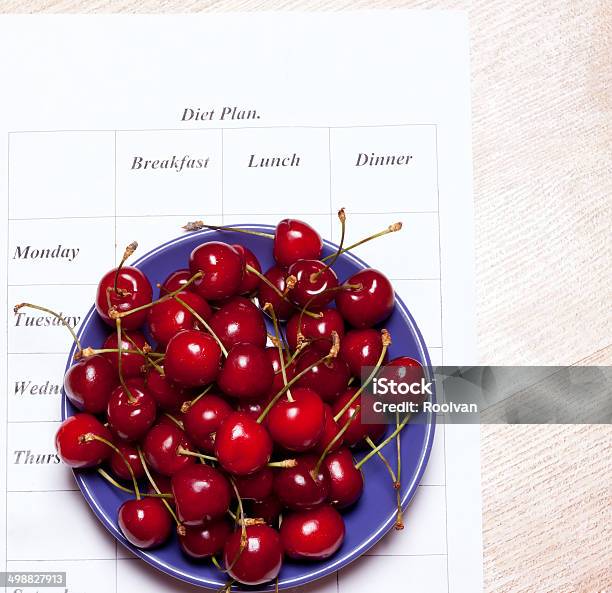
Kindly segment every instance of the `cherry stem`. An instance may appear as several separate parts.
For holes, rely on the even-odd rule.
[[[204,224],[203,220],[186,223],[182,228],[186,231],[191,232],[201,230],[204,228],[212,230],[236,232],[246,234],[258,236],[267,238],[274,239],[275,235],[268,233],[260,232],[229,225],[221,226]]]
[[[395,473],[391,467],[390,463],[380,450],[377,451],[377,455],[381,460],[385,466],[391,478],[394,488],[397,481]],[[368,435],[365,439],[367,443],[371,448],[372,450],[376,450],[376,445]]]
[[[405,418],[402,421],[396,428],[390,436],[385,439],[358,462],[355,464],[355,468],[358,469],[366,462],[375,455],[397,436],[397,434],[405,427],[408,422],[410,418],[411,414],[407,414]]]
[[[122,369],[122,353],[123,355],[122,341],[121,318],[116,318],[116,330],[117,336],[118,356],[117,358],[118,362],[117,364],[120,383],[122,387],[126,393],[129,402],[133,404],[137,401],[131,392],[126,383],[123,376]]]
[[[258,424],[262,422],[271,409],[288,389],[298,381],[314,367],[325,362],[326,361],[337,356],[339,347],[339,338],[337,332],[332,331],[332,335],[334,342],[328,354],[325,355],[294,376],[270,401],[257,419]]]
[[[138,242],[134,241],[127,246],[125,250],[122,258],[119,264],[116,269],[114,279],[113,289],[117,294],[119,293],[117,285],[118,278],[120,273],[120,271],[127,259],[134,253],[138,246]]]
[[[197,320],[210,334],[215,340],[218,344],[225,358],[229,355],[227,350],[212,328],[210,326],[194,309],[179,297],[173,294],[173,299],[175,300],[191,313]]]
[[[146,476],[149,482],[157,494],[161,495],[162,493],[150,472],[141,449],[139,445],[137,448],[138,454]],[[180,522],[176,514],[166,499],[163,496],[161,499],[163,504],[164,504],[177,525],[177,531],[180,535],[184,535],[186,532],[184,525]]]
[[[117,481],[102,468],[98,468],[97,471],[103,478],[115,487],[125,492],[133,494],[136,492],[134,490],[124,486]],[[164,498],[172,498],[173,495],[170,493],[147,493],[141,492],[141,496],[145,497]]]
[[[93,356],[97,354],[112,353],[118,353],[120,349],[116,348],[108,348],[96,349],[89,347],[85,347],[82,351],[76,352],[74,356],[74,360],[79,360],[83,358],[87,358]],[[141,354],[142,351],[136,350],[129,350],[124,349],[122,353],[129,354]]]
[[[342,252],[345,238],[346,224],[346,218],[345,209],[341,208],[338,212],[338,217],[340,221],[341,227],[341,238],[338,249],[331,259],[331,260],[326,266],[326,267],[311,275],[310,281],[314,283],[320,277],[322,273],[331,268],[335,263]]]
[[[218,589],[216,593],[230,593],[234,583],[236,582],[235,580],[231,580],[231,581],[222,586],[220,589]],[[213,563],[220,571],[225,572],[221,567],[218,562],[214,556],[211,557]]]
[[[313,476],[316,480],[316,475],[318,474],[321,465],[333,447],[344,435],[350,426],[356,419],[360,410],[361,406],[356,406],[355,412],[347,421],[344,425],[328,444],[325,448],[317,462],[313,470]]]
[[[280,291],[267,277],[257,270],[248,264],[246,264],[245,269],[256,276],[267,285],[283,300],[295,307],[295,305],[288,299],[287,295]],[[320,314],[307,311],[304,312],[311,317],[319,319]]]
[[[164,415],[168,418],[182,430],[184,430],[184,426],[183,422],[179,420],[168,412],[164,412]]]
[[[230,481],[238,502],[238,510],[239,524],[241,528],[241,536],[240,545],[236,555],[228,567],[226,567],[226,571],[231,570],[238,560],[240,556],[246,547],[248,541],[247,536],[246,529],[244,508],[241,496],[233,478],[230,477]]]
[[[155,305],[168,300],[177,294],[186,290],[187,287],[203,276],[203,272],[198,271],[188,280],[181,286],[175,290],[164,295],[156,300],[126,311],[118,312],[112,309],[108,312],[111,318],[121,318],[150,308]]]
[[[297,460],[295,459],[286,459],[284,460],[271,462],[267,463],[268,467],[281,468],[292,468],[297,466]]]
[[[401,472],[402,468],[401,451],[401,431],[399,431],[396,436],[397,462],[397,475],[394,487],[396,489],[397,507],[397,517],[395,527],[396,530],[400,530],[404,528],[403,517],[403,511],[401,501]],[[399,417],[399,412],[396,412],[396,428],[400,422]]]
[[[131,477],[133,483],[135,495],[137,500],[141,500],[141,496],[137,481],[132,467],[123,453],[111,442],[105,438],[100,436],[93,433],[87,433],[84,437],[84,441],[86,442],[94,440],[101,442],[111,448],[114,452],[118,454],[123,461]]]
[[[155,361],[151,358],[147,357],[150,350],[150,346],[145,342],[145,346],[141,349],[129,335],[122,329],[122,335],[136,350],[140,355],[144,357],[146,361],[152,365],[163,378],[165,375],[164,369]]]
[[[385,357],[388,347],[391,343],[391,337],[389,333],[386,329],[382,329],[381,334],[382,348],[381,353],[374,368],[366,380],[359,388],[354,395],[350,398],[342,409],[333,417],[336,423],[357,399],[372,380],[378,371]]]
[[[331,254],[321,259],[323,262],[333,257],[336,257],[341,254],[349,251],[363,244],[375,239],[391,233],[399,231],[402,227],[402,222],[398,222],[391,225],[386,229],[380,232],[359,241],[343,249],[338,253]]]
[[[180,408],[180,412],[184,414],[203,397],[212,389],[213,385],[214,384],[210,384],[200,393],[193,399],[189,401],[184,402]]]
[[[77,347],[79,353],[81,353],[83,350],[81,343],[77,335],[67,322],[61,315],[50,309],[42,306],[29,303],[21,303],[14,306],[14,313],[17,314],[21,308],[29,308],[45,312],[53,316],[61,322],[69,331]]]
[[[279,327],[276,315],[272,303],[266,302],[263,308],[263,312],[268,312],[272,320],[274,328],[276,344],[278,350],[281,369],[284,385],[287,386],[287,377],[284,356],[284,352],[281,344]],[[289,388],[287,391],[287,398],[290,402],[294,401]]]
[[[212,461],[216,462],[219,460],[216,457],[195,452],[188,450],[181,446],[179,446],[176,452],[180,455],[194,457],[203,460]]]

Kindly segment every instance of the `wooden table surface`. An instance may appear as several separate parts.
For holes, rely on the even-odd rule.
[[[0,12],[177,12],[243,10],[332,10],[378,8],[461,8],[470,14],[479,348],[483,364],[612,364],[610,301],[612,296],[611,265],[612,178],[611,155],[612,3],[608,0],[508,0],[338,1],[274,0],[269,2],[242,0],[213,1],[165,0],[2,0]],[[485,591],[500,593],[589,593],[612,591],[612,516],[612,431],[608,425],[556,426],[489,426],[482,426],[482,482]]]

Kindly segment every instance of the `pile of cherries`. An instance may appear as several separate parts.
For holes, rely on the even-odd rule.
[[[83,347],[76,336],[76,361],[65,374],[64,387],[67,398],[80,412],[65,420],[55,436],[58,455],[74,469],[95,467],[110,483],[135,495],[119,507],[118,524],[125,537],[135,546],[146,550],[166,543],[175,527],[181,549],[192,559],[210,559],[234,580],[252,586],[276,579],[284,558],[324,560],[341,547],[346,532],[341,512],[359,499],[365,486],[360,466],[394,438],[405,424],[398,425],[386,439],[387,423],[361,423],[362,406],[366,405],[362,367],[419,368],[419,363],[405,356],[388,362],[389,333],[375,327],[390,316],[395,306],[393,286],[380,270],[363,269],[341,283],[332,267],[342,250],[322,259],[322,240],[316,230],[300,220],[285,219],[269,234],[222,226],[230,237],[242,232],[269,236],[276,264],[263,274],[256,255],[243,245],[212,241],[203,242],[192,251],[187,268],[173,272],[159,286],[159,298],[153,300],[153,285],[141,270],[124,264],[137,245],[129,245],[120,265],[100,279],[95,303],[98,314],[112,329],[101,348]],[[358,464],[352,456],[355,448],[369,451]],[[187,230],[203,229],[203,223],[192,223]],[[344,232],[344,211],[339,215]]]

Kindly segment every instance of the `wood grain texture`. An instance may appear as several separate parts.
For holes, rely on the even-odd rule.
[[[64,12],[175,12],[245,10],[334,10],[372,8],[461,8],[469,11],[471,33],[473,137],[479,345],[482,363],[513,364],[612,364],[611,279],[612,174],[611,157],[612,6],[608,0],[456,1],[334,1],[276,0],[269,2],[242,0],[211,1],[167,0],[2,0],[1,13]],[[589,593],[612,591],[610,513],[612,506],[612,432],[608,426],[484,426],[482,432],[482,472],[485,591],[499,593]]]

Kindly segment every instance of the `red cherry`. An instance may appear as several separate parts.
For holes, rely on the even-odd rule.
[[[214,451],[215,434],[223,420],[229,416],[233,411],[230,405],[223,399],[217,395],[209,393],[190,406],[184,416],[184,421],[185,432],[196,446],[202,449],[207,453],[212,454]]]
[[[278,532],[266,525],[250,525],[246,527],[247,544],[240,554],[241,529],[236,530],[228,539],[224,551],[224,562],[226,567],[230,567],[228,573],[235,580],[247,585],[259,585],[275,579],[280,571],[282,563],[282,548]]]
[[[217,431],[215,441],[215,452],[221,466],[228,472],[238,475],[246,475],[256,472],[266,466],[270,459],[272,452],[272,442],[268,433],[264,427],[244,413],[236,412],[225,419]]]
[[[198,321],[190,311],[174,299],[170,298],[153,305],[148,311],[147,323],[152,337],[158,344],[160,348],[164,348],[172,337],[183,330],[192,330],[198,328]],[[195,292],[180,292],[177,296],[200,315],[205,321],[211,317],[212,312],[207,302]]]
[[[110,271],[102,277],[98,285],[96,299],[96,309],[101,318],[110,326],[115,327],[117,322],[109,316],[109,310],[112,306],[119,313],[126,312],[151,302],[152,298],[152,287],[144,273],[135,267],[123,266],[119,272],[117,279],[117,292],[114,288],[116,269]],[[142,326],[145,320],[147,313],[146,309],[122,318],[122,329],[136,329]]]
[[[196,330],[185,330],[175,335],[168,343],[164,363],[165,374],[170,380],[187,387],[198,387],[212,383],[216,378],[220,369],[221,357],[221,349],[215,339],[209,334]]]
[[[220,519],[195,526],[186,526],[184,534],[179,534],[179,542],[182,549],[188,556],[197,559],[203,559],[215,555],[223,550],[225,544],[232,530],[226,519]]]
[[[294,401],[290,402],[285,394],[271,409],[267,416],[269,433],[274,441],[289,451],[304,451],[314,446],[320,438],[323,430],[325,413],[322,400],[314,390],[303,388],[299,388],[290,390]]]
[[[339,432],[340,428],[334,419],[334,415],[332,409],[328,404],[324,404],[325,414],[324,426],[322,434],[319,440],[313,449],[314,452],[321,454],[325,451],[326,448],[336,436]],[[330,452],[339,449],[343,443],[343,438],[340,438],[335,441],[330,450]]]
[[[157,368],[152,366],[148,369],[145,380],[146,384],[148,390],[155,400],[160,409],[173,412],[179,410],[181,406],[190,395],[181,387],[169,381],[166,376],[161,374]]]
[[[290,557],[296,559],[305,559],[320,560],[330,557],[340,548],[344,539],[345,527],[342,517],[333,507],[324,505],[308,510],[292,513],[284,517],[280,531],[280,536],[285,553]]]
[[[112,365],[101,354],[83,358],[70,367],[64,377],[64,390],[71,403],[80,410],[95,414],[105,411],[111,392],[118,383],[118,377]]]
[[[388,380],[392,380],[399,384],[402,383],[407,384],[420,383],[424,375],[424,370],[420,363],[414,359],[406,356],[402,356],[392,360],[382,369],[381,376]],[[390,399],[395,403],[406,401],[420,406],[427,398],[427,394],[420,393],[416,394],[411,393],[403,394],[398,393]]]
[[[274,483],[274,473],[270,467],[265,467],[259,471],[246,476],[236,476],[235,483],[241,498],[245,499],[262,500],[270,496],[272,492]]]
[[[280,355],[277,346],[266,348],[266,355],[272,364],[274,375],[272,386],[271,386],[265,399],[269,402],[271,398],[279,392],[285,385],[280,362]],[[296,365],[294,361],[290,364],[285,366],[285,372],[288,382],[296,375]],[[284,354],[286,364],[287,361],[287,355]]]
[[[355,463],[350,450],[346,448],[342,448],[326,457],[324,461],[330,476],[330,482],[329,501],[337,508],[343,509],[351,505],[359,499],[362,494],[364,486],[364,481],[362,472],[355,468]]]
[[[259,398],[268,393],[274,378],[274,373],[272,365],[263,348],[252,344],[240,343],[231,348],[220,372],[217,381],[218,385],[222,392],[233,397]]]
[[[357,413],[357,416],[344,434],[344,442],[350,446],[363,446],[365,437],[369,436],[373,441],[377,441],[386,431],[387,427],[385,423],[385,418],[383,414],[376,414],[380,419],[380,423],[362,423],[362,413],[365,406],[370,406],[370,414],[374,413],[371,407],[375,400],[370,394],[362,393],[359,396],[343,414],[338,421],[338,426],[343,427],[349,419]],[[357,391],[357,388],[348,388],[338,399],[333,405],[332,409],[335,417],[340,412]],[[356,412],[357,406],[360,406],[360,410]]]
[[[298,380],[298,386],[316,390],[323,400],[331,402],[335,400],[346,388],[350,379],[350,372],[348,366],[343,360],[337,358],[333,358],[315,365]],[[313,348],[307,348],[299,358],[297,365],[297,372],[300,373],[321,359],[322,353]]]
[[[125,464],[124,458],[127,460],[136,478],[141,478],[145,473],[136,447],[131,444],[124,442],[115,440],[114,444],[121,453],[123,457],[113,450],[110,457],[110,467],[114,475],[120,479],[127,480],[131,480],[131,475]]]
[[[143,451],[147,462],[154,471],[165,476],[171,476],[185,467],[195,463],[194,458],[190,456],[179,454],[179,447],[188,450],[193,450],[193,447],[183,431],[174,424],[158,423],[150,429],[145,438],[143,444]]]
[[[122,352],[121,365],[123,378],[140,376],[142,372],[142,367],[146,364],[145,356],[133,351],[137,349],[143,351],[149,348],[145,337],[140,331],[131,331],[129,332],[123,332],[121,343]],[[118,342],[116,332],[112,332],[106,339],[103,344],[103,349],[118,349]],[[112,365],[115,370],[118,371],[118,352],[107,352],[102,354]],[[133,352],[125,352],[130,349]]]
[[[275,495],[272,495],[260,501],[253,501],[250,506],[251,511],[250,516],[264,520],[269,525],[273,526],[278,525],[278,520],[283,508],[283,506]]]
[[[319,259],[322,251],[322,241],[318,232],[308,224],[302,221],[294,219],[284,219],[279,222],[276,227],[273,249],[274,258],[280,266],[288,267],[295,262],[302,259]]]
[[[314,471],[318,458],[312,455],[306,455],[298,458],[296,466],[279,470],[274,479],[274,491],[278,499],[285,507],[296,510],[312,508],[324,502],[328,497],[330,486],[330,478],[326,467],[323,463],[315,475]]]
[[[127,379],[126,384],[133,399],[133,401],[121,384],[112,392],[107,406],[107,415],[110,427],[114,433],[122,439],[128,441],[134,441],[139,440],[145,435],[156,419],[156,406],[155,401],[146,388],[142,379]]]
[[[260,282],[260,278],[251,272],[246,270],[239,288],[239,294],[250,294],[256,290]],[[253,252],[245,246],[237,244],[232,245],[241,255],[245,264],[253,268],[261,273],[261,266],[257,258]]]
[[[172,521],[168,512],[159,498],[147,497],[140,500],[129,500],[123,503],[119,509],[118,520],[119,526],[126,539],[135,546],[141,549],[151,549],[164,543],[169,537],[172,527]]]
[[[159,489],[161,493],[171,494],[171,478],[167,476],[162,475],[152,471],[152,476],[154,480],[156,485]],[[149,483],[145,491],[150,494],[156,494],[157,492],[153,485]],[[174,498],[165,498],[172,505],[174,505]]]
[[[244,262],[242,256],[235,248],[228,244],[216,241],[210,241],[200,245],[191,252],[189,264],[192,275],[202,271],[203,276],[194,282],[195,291],[207,300],[218,300],[230,297],[238,293],[242,282],[244,270]]]
[[[80,413],[66,419],[60,426],[56,434],[55,443],[58,455],[62,461],[72,468],[84,468],[97,466],[111,455],[112,449],[102,442],[95,440],[86,440],[86,435],[96,435],[110,441],[112,437],[109,430],[90,414],[86,413]]]
[[[287,273],[297,279],[295,285],[288,293],[290,299],[300,308],[304,307],[308,305],[309,309],[323,307],[333,300],[335,295],[333,289],[338,286],[338,279],[335,273],[331,268],[327,268],[323,262],[316,260],[299,260],[290,266]]]
[[[336,305],[339,311],[349,324],[356,328],[368,328],[388,318],[393,311],[395,302],[393,287],[385,275],[378,271],[370,268],[362,270],[353,275],[345,284],[353,286],[359,286],[359,288],[345,288],[338,292],[336,299]]]
[[[282,321],[287,320],[295,308],[289,300],[281,298],[278,293],[267,284],[262,281],[259,286],[257,296],[260,307],[264,307],[268,302],[272,305],[277,318]],[[275,266],[264,274],[265,278],[283,294],[285,294],[286,288],[287,269]]]
[[[201,464],[195,464],[186,467],[172,475],[172,491],[175,502],[179,520],[186,525],[200,525],[205,522],[220,518],[227,512],[231,499],[231,492],[229,482],[221,472],[207,465]]]
[[[307,315],[302,315],[301,330],[302,335],[308,340],[313,340],[311,346],[324,353],[328,352],[332,344],[332,331],[335,331],[338,335],[342,344],[344,333],[344,321],[342,317],[335,308],[324,308],[319,313],[323,316],[319,318],[313,318]],[[298,324],[300,316],[300,312],[296,312],[288,321],[286,327],[286,337],[291,350],[297,349],[297,342]]]
[[[182,290],[192,276],[191,272],[187,269],[180,269],[171,273],[162,284],[162,289],[161,294],[172,292],[180,289]],[[192,284],[183,290],[192,291]]]
[[[235,297],[226,303],[214,314],[210,320],[211,329],[227,349],[239,343],[250,343],[264,348],[267,341],[267,332],[262,313],[250,300],[243,297]]]
[[[253,400],[251,399],[243,398],[238,401],[236,407],[236,411],[243,413],[253,420],[257,420],[269,402],[269,399],[265,398]]]
[[[383,347],[380,332],[374,329],[363,329],[361,330],[352,330],[346,333],[342,341],[341,339],[340,358],[348,364],[351,373],[353,377],[361,378],[361,373],[362,367],[374,367],[379,359]]]

